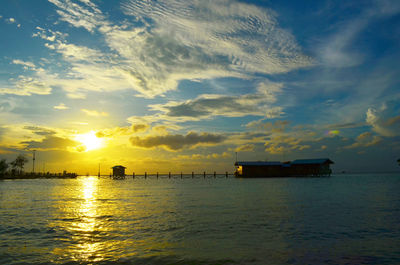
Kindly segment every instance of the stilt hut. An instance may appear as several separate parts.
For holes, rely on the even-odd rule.
[[[124,179],[125,177],[125,171],[126,167],[119,165],[117,165],[112,167],[113,171],[113,178],[116,179]]]

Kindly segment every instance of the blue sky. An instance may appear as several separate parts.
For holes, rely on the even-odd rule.
[[[157,1],[120,1],[60,0],[38,1],[17,0],[0,2],[0,31],[3,37],[0,45],[0,155],[10,161],[19,153],[30,154],[37,149],[38,159],[48,170],[96,171],[100,162],[106,169],[115,164],[124,164],[130,170],[187,171],[202,170],[232,171],[236,151],[240,160],[291,160],[301,158],[329,157],[335,162],[335,171],[377,171],[398,170],[397,160],[400,156],[400,66],[400,1],[312,1],[305,3],[294,1],[185,1],[181,0]]]

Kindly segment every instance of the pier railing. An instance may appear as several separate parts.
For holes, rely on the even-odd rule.
[[[223,173],[211,172],[194,173],[196,172],[186,173],[181,172],[177,173],[171,173],[173,172],[164,173],[158,173],[160,172],[152,173],[145,172],[141,174],[138,174],[134,172],[133,172],[132,174],[123,176],[114,176],[111,174],[108,176],[111,178],[116,178],[120,179],[127,178],[141,178],[145,179],[149,178],[156,179],[162,178],[167,179],[176,178],[174,179],[182,178],[180,179],[199,178],[227,178],[234,177],[234,173],[229,173],[227,172]]]

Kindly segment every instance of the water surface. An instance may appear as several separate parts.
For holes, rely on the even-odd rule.
[[[79,177],[75,179],[55,179],[9,180],[0,181],[0,264],[322,264],[400,264],[400,174],[366,174],[362,175],[339,175],[328,178],[283,178],[261,179],[208,178],[190,179],[128,179],[120,181],[94,177]]]

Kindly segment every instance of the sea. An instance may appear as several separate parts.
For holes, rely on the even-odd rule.
[[[107,177],[83,176],[73,179],[28,179],[0,181],[0,264],[8,265],[27,264],[63,264],[67,265],[84,264],[102,265],[109,264],[313,264],[400,264],[400,173],[385,174],[375,173],[371,174],[341,174],[318,178],[278,178],[246,179],[218,177],[195,178],[187,177],[133,178],[129,177],[124,180],[114,180]]]

